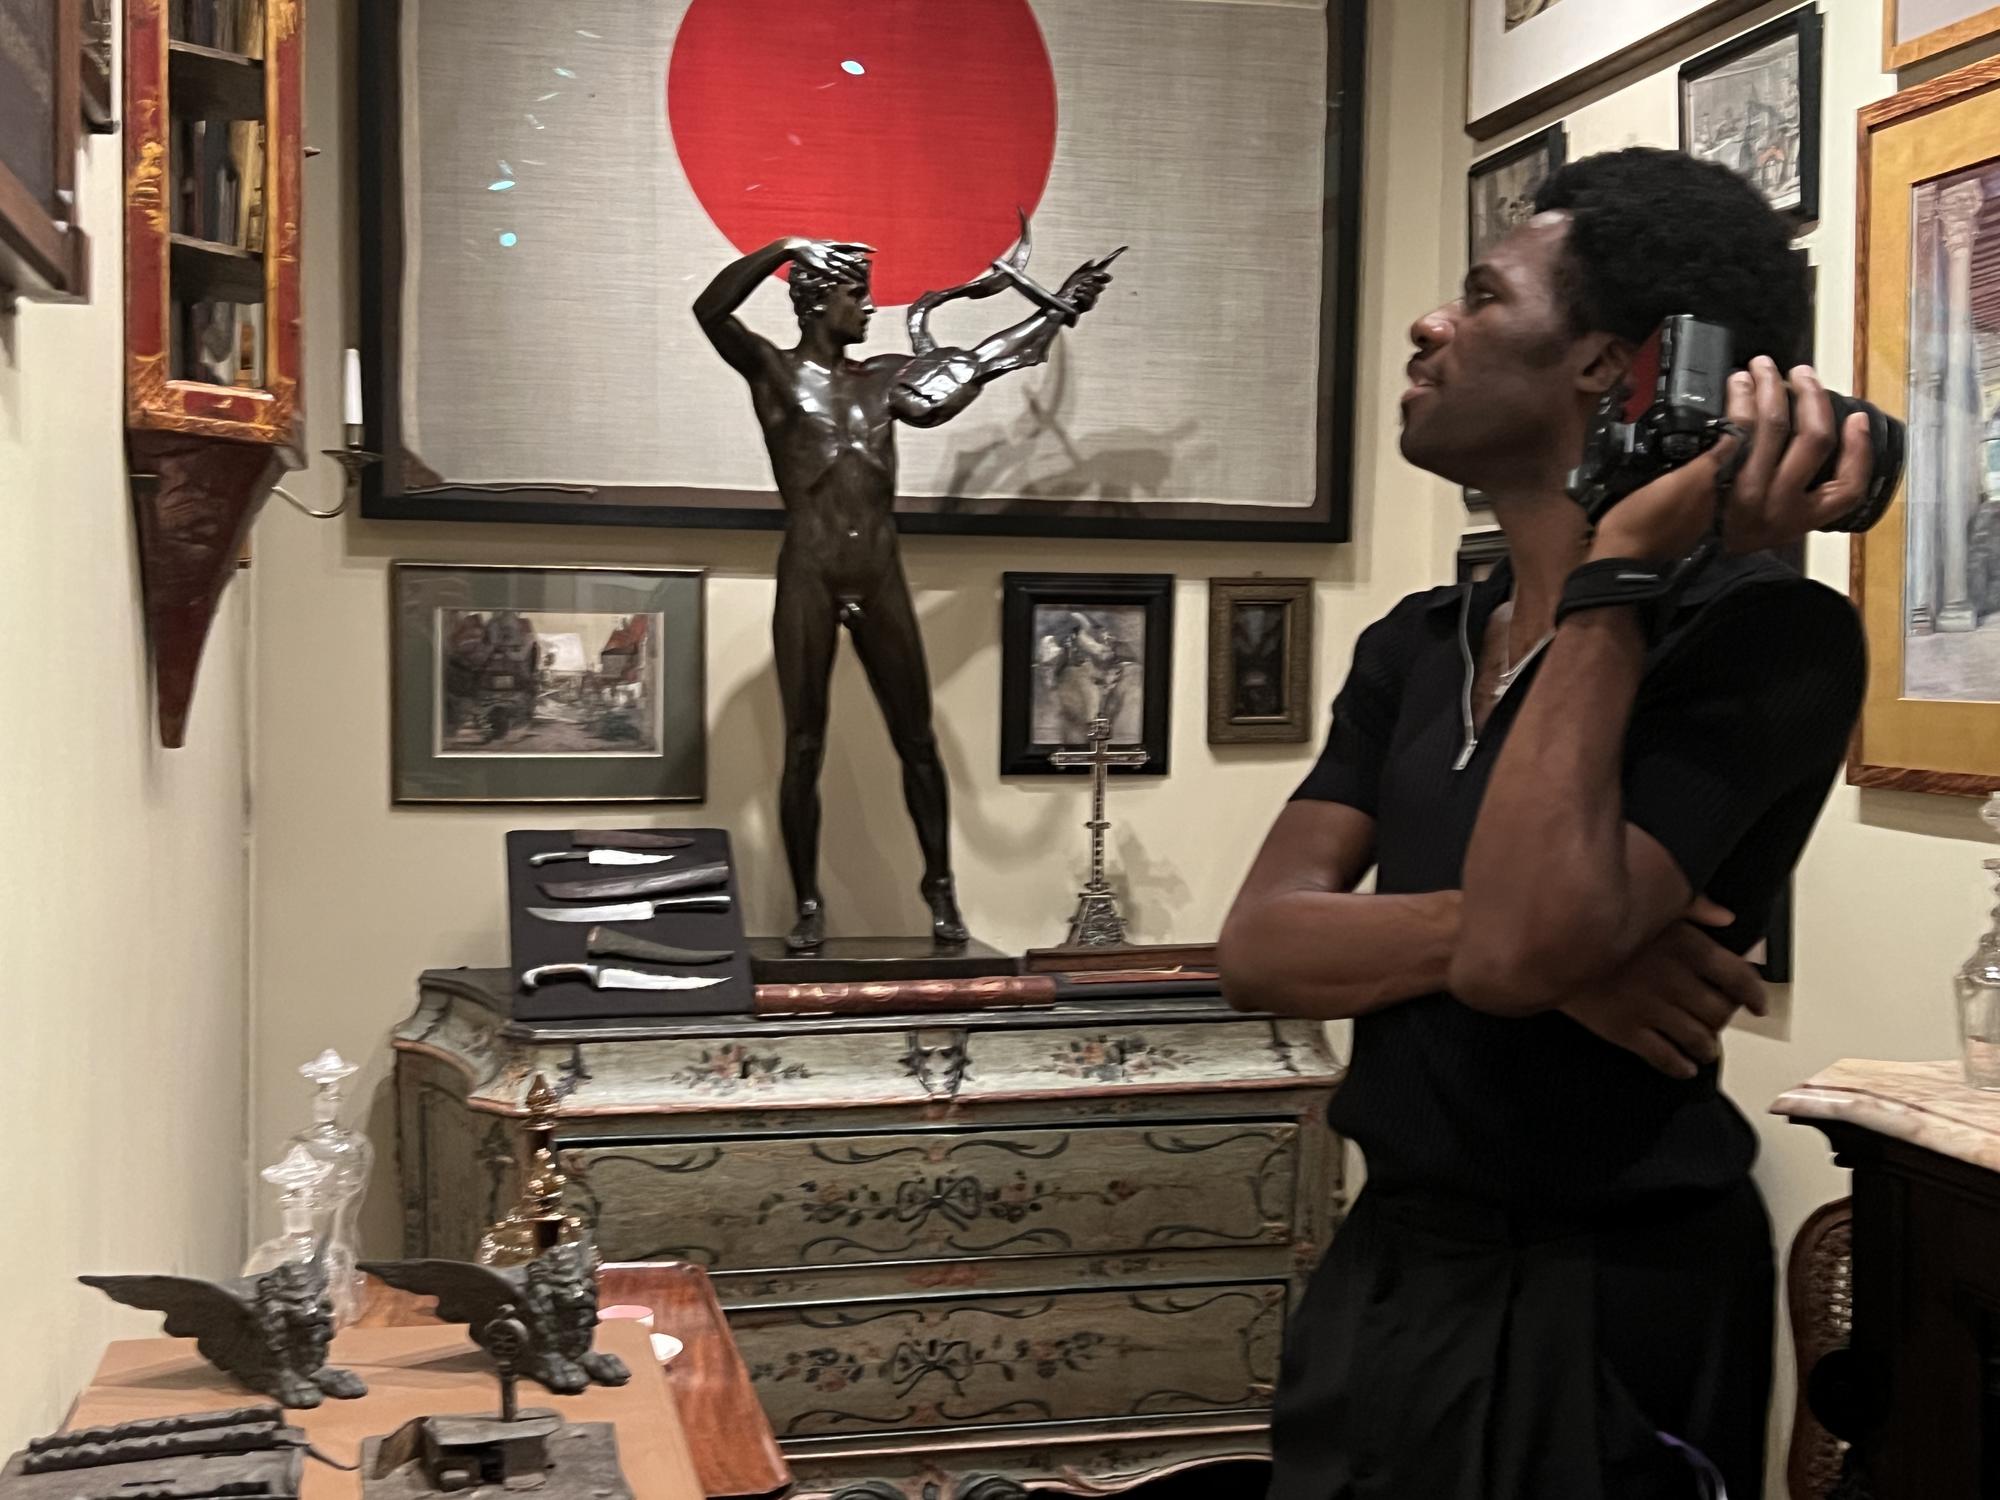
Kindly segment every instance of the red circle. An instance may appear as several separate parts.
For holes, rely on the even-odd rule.
[[[790,234],[875,245],[873,296],[884,307],[906,304],[925,291],[959,284],[982,273],[1018,236],[1017,208],[1033,213],[1045,189],[1054,153],[1057,111],[1054,75],[1044,39],[1026,0],[691,0],[668,64],[667,114],[681,166],[698,200],[731,243],[745,253]]]

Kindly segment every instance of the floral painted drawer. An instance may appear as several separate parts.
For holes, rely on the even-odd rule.
[[[705,1265],[797,1479],[799,1500],[1003,1498],[977,1476],[1003,1474],[1038,1492],[1117,1494],[1147,1478],[1262,1453],[1283,1322],[1342,1213],[1342,1148],[1325,1115],[1342,1070],[1319,1023],[1243,1014],[1184,985],[1067,999],[1054,1006],[881,1016],[714,1017],[636,1028],[521,1026],[508,1017],[510,974],[460,970],[424,976],[418,1009],[397,1031],[398,1164],[407,1254],[466,1257],[520,1190],[523,1102],[537,1074],[559,1095],[557,1148],[606,1257],[625,1262],[685,1258]]]
[[[1263,1408],[1275,1381],[1286,1299],[1281,1283],[846,1306],[739,1310],[730,1325],[779,1438],[788,1439],[980,1425],[1146,1417]]]
[[[1114,1253],[1221,1246],[1286,1245],[1293,1234],[1299,1127],[1290,1120],[1251,1124],[1193,1124],[819,1138],[737,1139],[652,1145],[565,1143],[561,1160],[578,1185],[574,1204],[596,1225],[599,1245],[612,1261],[688,1259],[723,1272],[943,1258]]]

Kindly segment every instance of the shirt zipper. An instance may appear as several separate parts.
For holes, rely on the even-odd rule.
[[[1466,769],[1479,746],[1472,706],[1472,696],[1475,684],[1476,668],[1469,640],[1469,618],[1474,584],[1467,583],[1462,594],[1458,633],[1463,667],[1461,703],[1463,736],[1462,750],[1453,767],[1456,773]]]

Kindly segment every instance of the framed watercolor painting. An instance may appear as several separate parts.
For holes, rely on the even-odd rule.
[[[1869,647],[1868,691],[1850,765],[1850,780],[1864,786],[1983,795],[2000,785],[2000,427],[2000,374],[1986,356],[2000,329],[2000,61],[1991,59],[1863,108],[1860,115],[1856,393],[1909,423],[1904,488],[1879,525],[1851,542],[1852,594],[1863,616]]]
[[[1758,0],[1469,0],[1467,130],[1477,138],[1487,139],[1647,61],[1754,7]]]
[[[752,401],[690,315],[694,301],[727,266],[788,236],[870,244],[878,314],[855,357],[909,355],[909,305],[925,293],[979,284],[1031,223],[1031,278],[1052,290],[1073,265],[1129,244],[1097,309],[1057,340],[1047,364],[1010,373],[935,430],[901,430],[898,523],[907,532],[1338,542],[1348,535],[1366,0],[1245,5],[1233,0],[1116,0],[812,6],[788,0],[362,0],[363,377],[368,448],[386,455],[363,491],[364,513],[378,519],[569,522],[778,529],[785,522]],[[970,348],[1042,307],[1017,283],[939,308],[928,329],[942,349]],[[800,338],[784,281],[760,278],[736,315],[780,351]]]
[[[696,569],[522,567],[401,563],[392,565],[393,749],[394,800],[399,803],[458,802],[701,801],[705,795],[704,574]]]
[[[1779,18],[1682,65],[1679,77],[1679,132],[1681,149],[1702,159],[1722,163],[1754,183],[1773,207],[1804,225],[1819,218],[1822,21],[1817,9],[1808,7]]]
[[[1091,721],[1104,717],[1112,723],[1112,748],[1145,750],[1149,759],[1138,767],[1113,766],[1111,774],[1161,776],[1169,770],[1172,678],[1173,576],[1011,572],[1003,575],[1002,642],[1001,775],[1072,775],[1049,761],[1053,751],[1086,746]]]

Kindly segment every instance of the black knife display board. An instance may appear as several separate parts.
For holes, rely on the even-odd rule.
[[[674,858],[658,866],[608,867],[573,860],[532,867],[529,856],[573,848],[569,830],[516,830],[507,835],[511,963],[517,982],[512,1015],[520,1021],[554,1021],[578,1018],[640,1018],[752,1013],[754,988],[727,832],[718,829],[678,828],[664,831],[694,839],[691,847],[669,851]],[[700,894],[729,893],[731,908],[724,912],[666,910],[645,921],[599,925],[679,948],[729,951],[735,956],[726,962],[699,966],[677,966],[588,956],[585,942],[593,924],[553,922],[531,915],[528,908],[622,904],[642,898],[605,898],[601,901],[563,900],[545,895],[541,882],[608,880],[681,870],[717,862],[732,864],[728,883]],[[517,985],[520,973],[543,964],[584,962],[656,972],[723,978],[725,983],[689,991],[598,990],[581,978],[558,980],[531,991]]]

